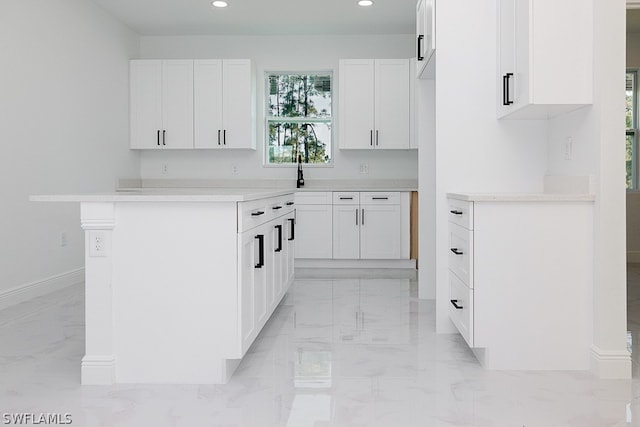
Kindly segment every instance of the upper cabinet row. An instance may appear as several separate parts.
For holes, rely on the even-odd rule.
[[[136,149],[241,148],[255,150],[255,97],[253,68],[250,59],[232,60],[130,60],[130,115],[130,147]]]
[[[414,110],[412,107],[410,59],[342,59],[339,64],[340,81],[339,90],[340,109],[339,114],[339,143],[341,149],[406,149],[415,148],[411,130],[412,121],[411,116]]]
[[[593,4],[583,0],[498,0],[498,101],[497,118],[530,119],[546,119],[592,104],[593,18]]]
[[[435,75],[435,66],[434,55],[436,47],[436,0],[418,0],[416,8],[416,33],[417,37],[416,46],[417,50],[416,71],[416,77],[423,79],[433,79]]]

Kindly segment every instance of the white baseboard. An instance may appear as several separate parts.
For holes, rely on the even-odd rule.
[[[416,269],[416,263],[415,259],[389,260],[357,260],[335,259],[305,259],[295,258],[295,268],[368,268],[391,269]]]
[[[591,371],[598,377],[602,379],[632,379],[632,365],[631,356],[629,352],[625,350],[621,351],[609,351],[603,350],[593,344],[591,347]]]
[[[627,251],[627,263],[640,263],[640,251]]]
[[[82,283],[85,278],[85,268],[80,268],[44,279],[15,287],[6,291],[0,292],[0,310],[49,293],[75,284]]]
[[[86,385],[110,385],[115,383],[115,368],[116,364],[114,356],[84,356],[81,365],[81,384]]]

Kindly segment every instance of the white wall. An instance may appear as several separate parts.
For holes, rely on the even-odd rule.
[[[629,360],[625,360],[626,348],[626,237],[625,222],[626,210],[624,124],[625,14],[625,0],[594,0],[594,98],[592,106],[558,118],[550,122],[549,137],[549,173],[555,175],[595,175],[596,189],[596,199],[594,213],[594,303],[593,311],[594,327],[593,348],[594,370],[604,377],[625,377],[631,373]],[[562,145],[567,136],[573,136],[573,155],[571,161],[563,158]]]
[[[2,143],[0,162],[3,189],[0,228],[0,296],[8,290],[83,267],[84,242],[79,221],[79,205],[51,204],[28,202],[29,195],[38,194],[113,190],[117,176],[137,176],[139,167],[137,154],[128,151],[128,59],[138,54],[139,40],[136,35],[91,3],[84,0],[3,0],[0,4],[0,51],[3,57],[0,72],[0,132]],[[60,234],[63,230],[68,233],[68,246],[60,247]]]
[[[435,285],[438,332],[451,332],[455,330],[448,317],[448,266],[447,262],[448,244],[447,192],[531,192],[542,191],[547,159],[547,123],[542,121],[496,120],[497,78],[496,1],[464,0],[460,2],[439,2],[437,14],[437,51],[435,95],[436,103],[435,120],[435,235],[431,235],[422,225],[434,220],[427,212],[421,210],[420,240],[435,239],[436,260],[421,260],[421,272],[424,265],[430,275],[420,274],[420,295],[431,295]],[[420,161],[421,191],[428,191],[422,187],[423,167],[433,167]],[[474,28],[471,33],[460,28]]]
[[[215,151],[209,150],[147,151],[141,152],[141,174],[143,178],[260,179],[295,179],[295,169],[289,168],[263,167],[264,121],[264,71],[334,70],[333,113],[335,119],[333,156],[334,168],[305,168],[305,180],[328,179],[417,179],[417,155],[414,150],[386,151],[339,150],[337,146],[338,89],[339,85],[338,62],[339,58],[408,58],[414,55],[414,35],[397,35],[383,36],[369,35],[365,36],[192,36],[166,37],[141,37],[141,58],[152,59],[200,58],[250,58],[255,61],[257,74],[257,151]],[[363,175],[358,172],[360,163],[368,163],[369,175]],[[168,174],[161,173],[165,163],[168,167]],[[232,166],[237,166],[238,173],[233,175]]]

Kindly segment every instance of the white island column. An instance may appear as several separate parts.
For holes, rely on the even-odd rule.
[[[85,355],[82,360],[81,371],[81,384],[95,385],[100,384],[113,384],[115,380],[115,357],[113,335],[113,312],[112,289],[113,263],[111,250],[112,234],[116,224],[115,217],[115,207],[113,203],[81,203],[81,225],[85,232],[85,269],[86,273],[85,282],[91,285],[85,287],[85,306],[86,318],[85,333],[86,341]]]

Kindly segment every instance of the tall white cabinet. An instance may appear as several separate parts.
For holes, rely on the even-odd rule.
[[[193,60],[131,60],[130,65],[130,142],[131,148],[144,149],[168,149],[193,148]]]
[[[341,149],[410,149],[410,59],[342,59],[339,65],[339,88],[340,102],[339,125],[339,145]]]
[[[416,61],[416,74],[418,78],[433,78],[435,74],[434,62],[432,62],[436,47],[436,33],[435,28],[436,18],[436,0],[418,0],[416,7],[416,32],[417,36],[416,45],[417,54]]]
[[[592,103],[593,45],[593,5],[589,2],[578,0],[555,1],[551,0],[498,0],[498,86],[497,118],[534,119],[545,119],[577,109]],[[571,23],[570,30],[567,29],[567,22]]]
[[[218,59],[194,60],[194,101],[195,105],[194,126],[194,148],[236,148],[255,149],[255,101],[254,74],[251,61],[247,59],[222,60]]]

